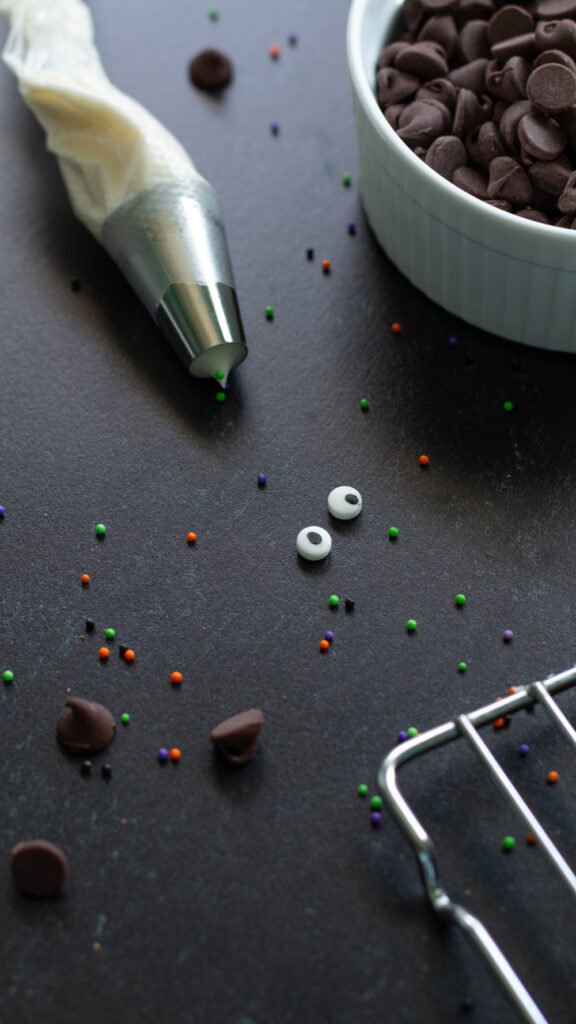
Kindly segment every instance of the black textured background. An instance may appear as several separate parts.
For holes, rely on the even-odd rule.
[[[385,1021],[501,1023],[515,1016],[462,938],[440,928],[427,908],[412,853],[391,819],[371,830],[368,805],[355,795],[361,781],[375,794],[378,765],[402,727],[429,727],[575,662],[575,358],[529,350],[476,331],[423,298],[390,264],[371,236],[359,204],[354,127],[345,64],[346,0],[222,0],[218,22],[208,19],[208,5],[174,0],[93,0],[96,37],[108,75],[173,130],[220,193],[250,353],[220,405],[213,385],[187,375],[105,253],[73,216],[56,165],[8,70],[0,67],[2,325],[0,329],[1,463],[1,665],[16,676],[0,693],[2,855],[0,1001],[1,1024],[146,1024],[167,1018],[174,1024],[380,1024]],[[460,743],[406,768],[403,785],[438,843],[443,878],[452,895],[482,915],[553,1022],[576,1020],[575,921],[570,900]],[[568,856],[576,843],[574,760],[539,711],[487,738]],[[132,717],[86,779],[55,741],[55,722],[70,694],[94,699]],[[68,853],[71,873],[62,899],[34,902],[14,890],[8,864],[12,844],[31,837],[50,838]],[[229,771],[210,749],[209,732],[219,720],[253,705],[264,709],[265,723],[259,755],[243,771]],[[209,44],[225,50],[235,62],[235,80],[221,100],[201,94],[186,81],[188,60]],[[295,550],[296,533],[311,523],[331,529],[335,547],[326,563],[301,564]],[[330,520],[325,497],[341,482],[361,489],[365,511],[348,525]],[[106,626],[117,629],[111,660],[103,665],[96,655]],[[155,752],[161,745],[181,747],[181,763],[160,767]],[[331,592],[356,599],[353,613],[327,607]],[[135,647],[132,667],[116,656],[119,642]],[[515,854],[502,855],[501,836],[517,835]],[[328,654],[317,649],[327,627],[336,634]],[[81,639],[86,615],[97,621],[96,633]],[[561,771],[558,787],[544,784],[549,768]],[[185,675],[179,690],[168,682],[174,668]],[[108,784],[99,773],[106,759],[114,769]],[[99,520],[109,529],[103,542],[94,537]],[[517,756],[521,741],[533,747],[528,759]],[[283,46],[278,62],[268,56],[273,42]],[[413,615],[420,626],[409,636],[404,623]]]

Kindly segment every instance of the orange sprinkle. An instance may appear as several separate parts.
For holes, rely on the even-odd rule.
[[[177,671],[173,671],[171,675],[171,680],[173,684],[177,684],[181,683],[183,678],[181,673]]]
[[[547,778],[548,783],[553,784],[557,783],[559,779],[559,773],[554,770],[548,773]]]
[[[170,759],[173,761],[178,761],[181,757],[181,753],[180,749],[176,748],[172,748],[170,751]]]
[[[105,647],[101,647],[99,650],[99,657],[104,660],[108,658],[110,654],[109,648]]]
[[[505,725],[505,719],[502,717],[494,721],[493,726],[496,729],[500,729],[504,727]]]
[[[395,333],[400,333],[402,329],[402,327],[400,323],[394,322],[391,326],[392,331]]]
[[[536,841],[534,836],[530,831],[526,836],[526,842],[531,845],[533,845]]]
[[[514,694],[516,691],[516,687],[512,686],[510,686],[508,690],[509,695],[510,694]]]
[[[133,661],[135,657],[135,653],[132,649],[127,649],[124,653],[124,659],[127,661]]]
[[[90,581],[90,576],[85,573],[81,575],[81,582],[83,585],[87,585]]]
[[[328,640],[324,639],[322,639],[319,645],[321,650],[328,650],[330,645]]]
[[[270,46],[269,50],[270,56],[274,59],[278,59],[279,55],[280,57],[281,50],[280,46],[276,44]]]
[[[429,458],[427,455],[423,454],[424,455],[420,455],[419,460],[420,465],[425,466],[429,465]]]
[[[197,537],[196,533],[190,531],[187,535],[187,539],[188,543],[193,543],[195,542]]]
[[[322,269],[324,273],[329,273],[331,269],[331,261],[327,259],[326,259],[322,261]]]

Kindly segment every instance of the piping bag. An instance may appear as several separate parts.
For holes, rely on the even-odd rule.
[[[80,0],[0,0],[0,10],[11,26],[2,57],[17,78],[22,97],[46,132],[48,150],[56,155],[75,214],[113,258],[194,377],[218,377],[224,387],[230,370],[245,358],[247,351],[218,199],[212,186],[198,173],[185,149],[151,113],[109,82],[93,40],[93,25],[89,8]]]

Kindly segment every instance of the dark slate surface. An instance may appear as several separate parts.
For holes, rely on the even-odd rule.
[[[92,5],[99,47],[111,79],[150,108],[186,145],[221,196],[250,351],[222,406],[215,401],[215,386],[190,380],[110,261],[71,213],[55,162],[5,67],[0,68],[2,276],[1,383],[1,667],[14,670],[14,683],[0,692],[3,753],[0,1002],[2,1024],[140,1024],[167,1018],[175,1024],[379,1024],[383,1021],[498,1024],[515,1016],[462,938],[439,927],[426,905],[412,852],[390,819],[371,831],[368,806],[355,795],[361,781],[375,794],[378,765],[403,726],[430,727],[506,692],[507,687],[568,668],[575,661],[575,358],[524,349],[458,322],[415,291],[380,252],[361,213],[345,59],[346,0],[222,3],[219,22],[185,0],[99,0]],[[466,750],[454,745],[405,769],[405,791],[437,840],[448,891],[484,917],[553,1022],[574,1021],[574,907]],[[574,761],[540,711],[487,738],[568,856],[574,850]],[[132,715],[87,779],[55,742],[55,722],[70,693]],[[11,884],[8,853],[15,842],[35,837],[50,839],[67,851],[71,873],[62,899],[38,902],[22,897]],[[266,714],[261,749],[244,771],[230,771],[211,751],[209,730],[223,718],[254,705]],[[235,60],[236,80],[220,100],[198,93],[187,82],[187,61],[207,45],[217,45]],[[334,551],[322,565],[301,565],[294,547],[297,531],[312,522],[332,530]],[[330,521],[327,492],[342,482],[361,489],[365,511],[351,524]],[[163,745],[182,748],[180,764],[159,766],[155,751]],[[105,626],[118,631],[107,665],[97,659]],[[327,608],[331,592],[356,599],[353,613]],[[135,664],[122,664],[115,649],[120,642],[135,647]],[[321,655],[317,643],[328,627],[336,634],[331,650]],[[502,855],[501,836],[518,836],[515,854]],[[96,621],[96,633],[81,640],[86,615]],[[546,772],[556,766],[560,785],[546,787]],[[185,676],[178,691],[168,681],[175,668]],[[93,534],[98,520],[109,528],[102,543]],[[284,47],[278,62],[267,55],[273,42]],[[99,773],[106,759],[114,770],[107,784]],[[533,748],[524,761],[516,753],[523,740]],[[412,615],[420,625],[414,636],[404,629]],[[322,258],[332,259],[332,274],[321,274]],[[574,713],[574,697],[567,693],[561,706]]]

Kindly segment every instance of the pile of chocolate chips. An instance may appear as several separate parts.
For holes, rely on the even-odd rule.
[[[386,118],[406,144],[434,170],[473,196],[501,209],[535,221],[576,230],[576,0],[548,0],[503,6],[495,0],[404,0],[403,11],[404,32],[398,40],[385,46],[377,63],[377,96]]]

